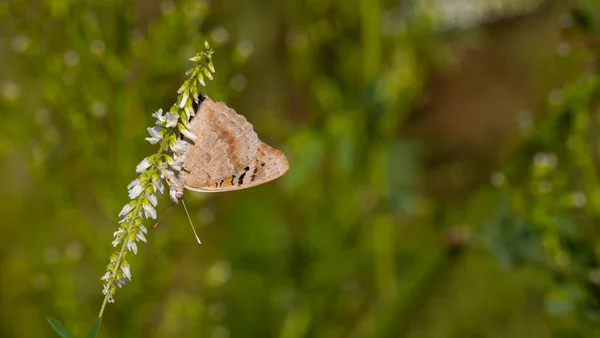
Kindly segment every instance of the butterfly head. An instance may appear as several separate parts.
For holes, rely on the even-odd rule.
[[[194,110],[194,112],[198,112],[198,110],[203,101],[207,98],[202,92],[198,92],[198,96],[193,100],[192,101],[192,107]]]

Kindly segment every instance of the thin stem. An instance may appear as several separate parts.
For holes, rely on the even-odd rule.
[[[103,313],[105,309],[106,305],[108,301],[109,293],[106,294],[101,307],[100,312],[98,316],[98,318],[102,318]]]

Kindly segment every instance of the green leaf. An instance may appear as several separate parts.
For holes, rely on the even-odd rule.
[[[62,338],[71,338],[73,337],[67,329],[57,320],[53,318],[49,317],[47,319],[54,331]]]
[[[88,338],[95,338],[100,328],[101,324],[101,318],[97,318],[94,323],[89,333],[88,334]]]

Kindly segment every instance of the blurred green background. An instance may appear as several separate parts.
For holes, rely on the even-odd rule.
[[[597,1],[487,0],[327,0],[245,1],[1,0],[0,9],[0,337],[53,337],[45,317],[57,317],[77,336],[84,336],[98,313],[103,299],[101,277],[108,263],[119,210],[128,201],[126,185],[135,178],[135,164],[158,149],[144,141],[154,110],[170,107],[191,63],[187,59],[202,50],[205,39],[214,47],[215,80],[208,83],[205,93],[244,114],[264,141],[286,151],[291,168],[282,179],[252,189],[220,194],[186,193],[186,201],[204,244],[196,245],[182,207],[173,208],[130,260],[133,278],[105,311],[100,337],[599,337],[600,258],[600,169],[598,131],[600,42]],[[159,214],[169,207],[168,197],[160,199]]]

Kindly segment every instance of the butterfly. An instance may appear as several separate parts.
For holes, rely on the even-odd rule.
[[[268,145],[260,140],[251,123],[247,121],[245,117],[237,113],[222,102],[216,102],[204,95],[200,94],[195,108],[196,112],[189,122],[188,130],[197,137],[194,141],[184,138],[187,143],[182,171],[175,177],[170,177],[169,182],[171,188],[175,189],[177,199],[183,198],[184,189],[203,192],[219,192],[237,190],[248,188],[268,182],[280,177],[289,169],[289,163],[283,152]]]

